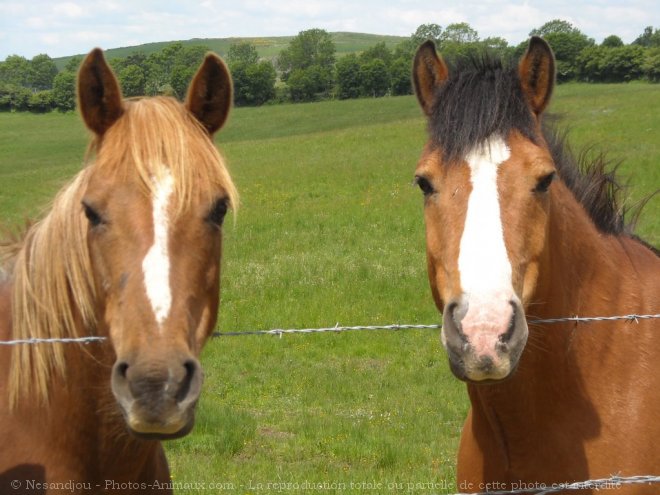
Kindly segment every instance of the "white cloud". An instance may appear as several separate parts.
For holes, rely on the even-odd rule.
[[[52,46],[60,43],[61,37],[56,33],[43,33],[40,37],[41,40],[44,44]]]
[[[70,18],[77,18],[85,16],[85,10],[79,5],[75,3],[71,2],[62,2],[64,3],[59,3],[53,6],[52,10],[53,14],[62,16]]]
[[[42,17],[29,17],[28,19],[27,17],[25,24],[29,27],[35,29],[40,29],[44,28],[49,25],[49,24],[48,20]]]

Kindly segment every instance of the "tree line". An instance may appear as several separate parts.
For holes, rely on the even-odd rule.
[[[519,58],[527,46],[526,40],[512,47],[501,37],[480,38],[477,32],[466,23],[454,23],[443,28],[436,24],[424,24],[392,49],[381,42],[359,53],[351,53],[338,58],[332,36],[323,29],[302,30],[274,60],[260,60],[256,47],[245,41],[232,44],[225,57],[234,81],[236,106],[254,106],[272,102],[301,102],[335,98],[342,99],[412,94],[410,68],[417,46],[427,40],[433,40],[442,54],[448,58],[475,56],[484,51],[494,52],[505,58]],[[643,79],[653,82],[660,82],[660,30],[649,26],[628,46],[616,35],[607,36],[600,45],[567,21],[555,19],[528,33],[544,37],[555,51],[558,81],[621,82]],[[21,111],[46,112],[54,109],[69,111],[75,108],[75,79],[82,57],[73,57],[60,72],[47,54],[40,54],[30,60],[13,54],[0,63],[0,111]],[[208,49],[204,46],[187,46],[174,42],[158,52],[147,55],[138,51],[124,58],[116,58],[109,61],[120,81],[125,97],[167,95],[183,99],[188,85]]]

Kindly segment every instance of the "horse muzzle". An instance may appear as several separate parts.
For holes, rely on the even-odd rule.
[[[126,421],[129,430],[137,436],[153,439],[168,439],[181,437],[189,433],[194,425],[194,416],[196,404],[200,394],[203,377],[201,366],[196,359],[189,357],[183,359],[159,360],[155,362],[145,362],[118,359],[113,367],[111,380],[112,390]]]
[[[516,296],[497,303],[481,304],[478,298],[470,298],[464,295],[447,304],[443,313],[443,327],[441,337],[448,354],[451,370],[456,377],[467,382],[489,383],[506,379],[515,371],[527,340],[528,330],[523,308]]]

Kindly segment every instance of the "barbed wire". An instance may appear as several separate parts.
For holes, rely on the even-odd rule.
[[[0,341],[0,345],[8,346],[26,344],[40,344],[63,343],[75,343],[88,344],[94,342],[101,342],[107,340],[107,337],[95,336],[86,336],[88,337],[66,338],[35,338]]]
[[[347,331],[372,330],[393,330],[416,329],[441,329],[441,324],[418,325],[412,324],[396,324],[377,326],[341,326],[337,325],[333,327],[317,328],[287,329],[256,330],[239,332],[214,332],[213,337],[253,335],[276,335],[304,333],[343,332]],[[580,322],[589,323],[601,321],[607,321],[624,320],[637,323],[639,320],[660,318],[660,314],[647,314],[641,315],[632,314],[628,315],[599,317],[578,317],[580,316],[546,319],[530,319],[527,323],[536,325],[545,324],[552,324],[566,322]]]
[[[530,483],[518,482],[526,485],[522,488],[510,490],[489,490],[484,492],[472,493],[458,493],[454,495],[543,495],[547,495],[561,492],[569,490],[581,490],[592,489],[596,490],[619,489],[622,485],[645,484],[651,484],[660,483],[660,476],[656,475],[645,475],[625,477],[616,475],[608,478],[594,479],[569,483]]]
[[[338,324],[333,327],[293,329],[252,330],[231,332],[213,332],[212,337],[223,337],[265,335],[272,335],[281,336],[285,334],[334,333],[353,331],[397,330],[416,329],[441,329],[441,324],[404,324],[349,326],[342,326]],[[567,322],[578,322],[587,323],[622,320],[632,323],[639,323],[639,320],[660,318],[660,314],[631,314],[618,316],[581,317],[577,316],[547,319],[528,319],[528,324],[532,325],[553,324]],[[107,337],[97,336],[88,336],[73,338],[35,338],[0,341],[0,345],[4,346],[27,344],[74,343],[86,344],[105,341]]]

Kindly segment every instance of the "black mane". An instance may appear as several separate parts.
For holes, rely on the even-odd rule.
[[[450,64],[448,80],[437,89],[429,123],[429,132],[434,142],[441,146],[443,158],[447,163],[464,158],[469,152],[492,136],[498,136],[505,139],[514,129],[535,143],[539,143],[535,120],[525,99],[518,74],[517,65],[512,59],[504,61],[487,54],[477,57],[458,59]],[[637,208],[632,213],[621,205],[620,199],[622,188],[616,178],[616,166],[612,166],[601,153],[589,159],[590,153],[572,154],[567,144],[565,132],[558,132],[555,125],[544,123],[542,131],[560,177],[584,208],[598,229],[604,233],[634,237],[632,230],[641,208]],[[644,243],[657,253],[657,249]],[[626,222],[628,215],[633,221]]]
[[[467,153],[493,135],[506,138],[512,130],[516,130],[529,139],[536,142],[534,119],[525,100],[516,67],[511,61],[503,61],[487,54],[477,57],[458,59],[449,65],[450,78],[437,90],[429,124],[429,128],[432,138],[441,145],[444,159],[448,162],[463,158]]]

